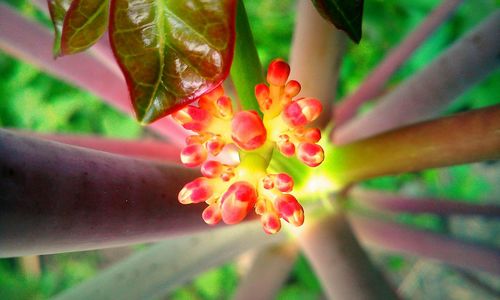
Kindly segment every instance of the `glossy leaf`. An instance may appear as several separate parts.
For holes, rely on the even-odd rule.
[[[363,6],[364,0],[312,0],[313,4],[321,15],[327,20],[333,24],[339,29],[345,31],[354,42],[359,43],[362,33],[361,29],[362,25]]]
[[[48,4],[55,31],[54,50],[54,55],[59,56],[77,53],[85,50],[97,42],[106,30],[108,22],[109,0],[49,0]]]
[[[141,1],[111,0],[111,11],[110,38],[115,55],[125,75],[137,118],[144,123],[150,123],[178,109],[219,85],[228,74],[232,59],[235,36],[234,29],[236,6],[236,0],[182,1],[161,1],[145,0]]]

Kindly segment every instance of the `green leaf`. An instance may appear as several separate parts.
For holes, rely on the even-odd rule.
[[[364,0],[312,0],[315,7],[322,16],[333,24],[339,29],[345,31],[355,43],[359,43],[362,33],[361,29],[362,27],[363,6]]]
[[[106,30],[108,22],[109,0],[48,0],[49,8],[55,32],[54,49],[54,55],[59,56],[77,53],[85,50],[97,42]]]
[[[111,0],[111,11],[110,37],[115,55],[124,73],[137,117],[142,123],[150,123],[178,109],[219,85],[228,75],[234,50],[236,1],[232,0],[185,1],[163,0],[138,0],[134,1]]]

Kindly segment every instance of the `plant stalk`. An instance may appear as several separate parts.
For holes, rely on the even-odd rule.
[[[362,243],[371,246],[388,251],[405,254],[420,256],[441,261],[448,264],[467,269],[484,271],[496,275],[500,274],[500,253],[500,249],[462,241],[444,235],[426,231],[414,229],[410,227],[399,224],[351,214],[349,218],[356,234]]]
[[[381,176],[398,174],[428,169],[500,158],[500,105],[496,105],[430,121],[423,122],[394,130],[348,144],[334,147],[325,167],[329,170],[336,184],[341,187],[366,179]]]
[[[291,78],[300,82],[302,88],[299,96],[314,97],[320,100],[323,105],[323,111],[319,118],[314,122],[314,126],[324,128],[331,120],[333,109],[333,105],[336,94],[337,83],[341,62],[345,49],[347,38],[345,33],[337,29],[330,23],[321,17],[315,8],[311,1],[298,1],[297,6],[297,16],[290,59],[291,71]]]
[[[456,42],[423,70],[413,76],[398,86],[395,90],[378,100],[378,104],[370,111],[363,115],[352,120],[336,130],[334,134],[334,143],[343,144],[377,134],[381,132],[434,117],[438,115],[456,98],[500,66],[498,55],[500,51],[500,40],[497,36],[500,25],[500,10],[497,10],[470,32]]]
[[[381,93],[384,86],[389,79],[393,74],[413,53],[453,12],[458,5],[463,1],[461,0],[443,0],[441,4],[430,13],[429,15],[416,29],[406,36],[404,40],[386,56],[382,62],[372,71],[355,92],[341,101],[335,112],[335,122],[337,126],[341,126],[355,115],[358,109],[363,103],[376,97]]]
[[[298,240],[301,247],[316,273],[328,298],[333,299],[397,299],[397,296],[382,274],[375,267],[356,239],[343,211],[338,210],[327,216],[314,220],[310,220],[302,226],[298,234]]]
[[[490,218],[500,218],[500,206],[493,204],[473,204],[455,200],[434,198],[426,198],[408,197],[408,196],[363,189],[357,187],[349,192],[349,196],[354,201],[366,207],[378,210],[402,213],[429,213],[441,215],[475,215]]]
[[[134,159],[27,137],[0,129],[0,257],[7,257],[89,250],[160,240],[170,236],[208,229],[200,216],[204,206],[190,206],[180,205],[177,200],[177,194],[181,186],[196,177],[196,172],[177,165]]]
[[[265,82],[262,68],[254,41],[247,15],[244,4],[242,0],[238,0],[236,20],[236,38],[233,62],[231,67],[230,74],[242,107],[245,110],[255,110],[262,116],[254,94],[255,85]]]

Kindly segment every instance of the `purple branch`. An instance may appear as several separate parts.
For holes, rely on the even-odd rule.
[[[161,242],[143,251],[137,253],[86,281],[62,293],[55,298],[57,300],[72,299],[165,299],[165,295],[179,286],[188,282],[200,273],[211,268],[218,266],[253,248],[260,247],[282,241],[284,237],[283,234],[270,237],[263,233],[259,222],[247,222],[249,223],[236,225],[191,236],[176,238]]]
[[[498,56],[500,49],[500,40],[498,36],[498,28],[500,28],[500,11],[496,11],[471,32],[457,42],[422,71],[416,74],[400,85],[393,91],[380,99],[375,107],[367,113],[346,123],[335,132],[334,141],[339,144],[343,144],[395,128],[430,118],[439,114],[453,100],[498,67],[500,63]]]
[[[444,235],[416,229],[396,223],[373,219],[356,215],[350,215],[350,220],[356,234],[361,241],[369,246],[374,246],[388,251],[425,257],[438,260],[451,265],[468,269],[485,271],[493,274],[500,275],[500,249],[458,240]]]
[[[64,57],[54,60],[52,53],[52,34],[45,28],[22,17],[4,4],[0,4],[0,49],[17,58],[28,62],[38,67],[48,73],[69,83],[89,91],[98,96],[119,110],[133,116],[132,106],[129,99],[128,90],[122,75],[103,66],[101,62],[86,52]],[[164,118],[149,127],[168,138],[176,145],[182,146],[187,132],[169,118]]]
[[[270,299],[275,299],[281,287],[288,277],[290,272],[297,257],[298,251],[297,243],[289,242],[284,244],[267,247],[259,251],[254,259],[250,268],[240,282],[237,289],[232,298],[234,300]]]
[[[159,240],[170,236],[209,228],[200,217],[204,205],[186,206],[178,203],[177,195],[182,185],[195,177],[197,173],[182,167],[150,161],[134,159],[17,135],[0,129],[0,257],[5,257],[87,250]]]
[[[354,236],[350,225],[342,211],[335,211],[334,213],[321,219],[311,220],[297,230],[299,244],[315,271],[329,299],[397,299],[397,296],[382,274],[375,267]]]
[[[462,1],[460,0],[444,0],[431,14],[394,49],[383,60],[368,76],[356,91],[341,101],[335,112],[335,125],[341,126],[355,115],[358,109],[365,101],[370,100],[379,95],[387,81],[391,76],[434,31],[442,24]]]
[[[168,162],[181,163],[179,149],[173,145],[158,141],[152,140],[143,140],[139,141],[129,140],[112,139],[93,136],[53,134],[44,134],[19,131],[15,131],[16,133],[37,138],[59,142],[65,144],[77,146],[126,156],[164,161]]]
[[[500,218],[500,206],[492,204],[471,204],[449,199],[429,198],[419,198],[376,191],[366,190],[359,188],[354,188],[349,194],[352,200],[367,207],[386,211],[409,213],[430,213],[442,215],[458,214],[461,215],[479,215],[485,217]]]
[[[292,48],[290,56],[291,74],[291,78],[299,81],[302,85],[302,89],[299,96],[315,97],[321,101],[323,105],[323,112],[315,122],[317,126],[324,127],[330,122],[333,110],[333,105],[336,94],[337,81],[342,58],[345,50],[347,35],[343,32],[338,30],[330,23],[320,16],[311,1],[297,1],[297,15]]]

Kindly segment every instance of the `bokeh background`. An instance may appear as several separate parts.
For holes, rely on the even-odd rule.
[[[47,133],[91,134],[128,139],[151,138],[153,134],[140,126],[137,122],[108,106],[94,96],[47,75],[34,67],[12,58],[0,51],[0,126]],[[149,245],[138,245],[123,248],[39,256],[40,267],[26,266],[20,258],[0,259],[0,299],[46,299],[91,277],[105,268],[136,251],[140,251]],[[366,0],[364,10],[363,37],[359,46],[350,42],[342,64],[338,93],[339,98],[354,91],[371,69],[441,1],[434,0]],[[371,257],[390,279],[406,299],[500,299],[500,278],[483,273],[466,271],[424,259],[370,250]],[[380,178],[368,181],[363,184],[379,190],[402,191],[409,195],[443,197],[478,203],[494,202],[498,204],[500,199],[500,161],[481,163]],[[247,0],[245,3],[263,66],[276,57],[288,58],[295,16],[295,0]],[[446,48],[500,5],[499,0],[465,0],[452,17],[427,40],[391,79],[388,89],[420,70]],[[399,221],[438,232],[444,232],[468,240],[500,246],[500,220],[477,217],[439,217],[431,215],[403,215],[399,215]],[[227,299],[232,295],[245,268],[245,259],[237,261],[203,273],[192,282],[176,290],[168,299]],[[306,260],[302,256],[296,261],[292,272],[278,295],[277,299],[324,299],[321,287]],[[500,103],[500,71],[496,71],[453,103],[446,113],[453,113]],[[30,1],[16,0],[0,0],[14,7],[28,17],[48,27],[51,23]]]

